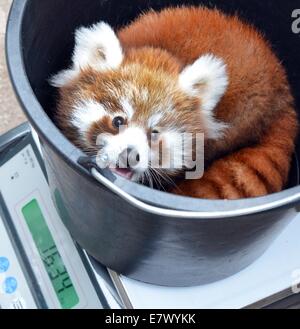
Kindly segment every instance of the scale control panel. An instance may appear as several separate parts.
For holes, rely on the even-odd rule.
[[[9,237],[1,217],[0,224],[0,237],[1,235],[0,245],[0,308],[9,309],[23,309],[28,308],[33,309],[38,307],[34,299],[29,286],[17,257],[16,253],[12,245]]]
[[[80,253],[62,222],[53,203],[48,185],[39,158],[39,154],[34,143],[23,143],[23,146],[15,147],[14,154],[6,153],[7,159],[3,160],[3,153],[1,158],[0,175],[1,209],[0,226],[0,308],[13,308],[17,309],[28,308],[74,309],[99,308],[103,307],[98,291],[93,283],[92,276]]]

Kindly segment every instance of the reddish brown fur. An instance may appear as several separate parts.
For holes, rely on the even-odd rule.
[[[118,71],[97,72],[91,69],[83,70],[80,75],[68,84],[60,89],[60,94],[56,119],[57,123],[64,133],[75,144],[83,149],[97,150],[95,144],[86,145],[79,139],[77,129],[72,125],[70,120],[73,110],[74,102],[79,99],[93,99],[97,102],[102,103],[112,114],[122,110],[120,102],[121,95],[127,97],[125,84],[132,81],[141,88],[145,88],[151,92],[147,101],[142,100],[138,91],[133,96],[133,105],[140,110],[134,116],[131,120],[143,125],[147,125],[147,119],[149,115],[149,108],[155,108],[156,104],[167,107],[168,99],[172,97],[172,102],[175,109],[177,109],[178,123],[179,128],[184,120],[185,125],[189,132],[205,132],[205,127],[200,114],[196,119],[189,116],[190,110],[199,108],[199,101],[195,98],[187,97],[184,92],[177,88],[177,81],[181,66],[177,59],[173,57],[165,51],[148,47],[144,47],[137,49],[129,49],[121,67]],[[94,142],[94,137],[103,132],[117,133],[117,131],[111,131],[111,126],[105,118],[93,125],[88,134],[88,138]],[[174,122],[174,115],[166,115],[162,124],[167,126],[169,122]],[[112,95],[112,85],[116,95]],[[167,98],[167,90],[170,90],[170,94]]]
[[[61,89],[57,120],[61,128],[77,146],[87,149],[78,139],[76,130],[70,123],[71,106],[76,98],[91,98],[106,105],[111,112],[116,112],[120,108],[119,97],[124,91],[124,82],[131,81],[152,91],[146,103],[142,101],[138,94],[134,95],[134,106],[139,109],[133,120],[143,123],[151,105],[159,103],[164,105],[171,94],[176,117],[166,116],[165,123],[176,121],[179,126],[184,123],[186,130],[190,132],[207,132],[200,112],[196,119],[190,113],[200,107],[199,100],[188,97],[176,87],[178,75],[185,66],[192,63],[203,54],[211,53],[223,59],[226,64],[230,83],[227,91],[215,110],[215,118],[229,124],[225,136],[217,140],[207,139],[205,143],[205,157],[208,168],[201,180],[191,180],[182,182],[174,192],[182,195],[216,199],[220,198],[231,199],[259,196],[274,192],[280,191],[286,183],[298,127],[291,94],[285,71],[263,37],[252,27],[242,22],[236,17],[225,16],[218,11],[201,8],[178,8],[165,10],[159,13],[151,12],[144,15],[118,33],[122,45],[125,51],[125,58],[119,70],[106,72],[96,72],[91,69],[82,71],[79,77]],[[100,122],[94,124],[87,135],[93,146],[95,137],[103,130],[114,132],[105,118]],[[109,94],[107,85],[114,85],[117,95]],[[173,89],[169,96],[167,92],[168,88]]]
[[[265,40],[255,29],[243,23],[236,17],[228,17],[215,10],[187,8],[165,10],[160,13],[153,12],[142,17],[128,27],[119,32],[119,36],[126,49],[148,46],[163,48],[179,59],[183,66],[191,63],[201,55],[210,52],[224,59],[228,69],[230,84],[226,93],[215,112],[218,119],[230,123],[230,128],[227,132],[225,138],[216,141],[207,139],[205,149],[207,162],[233,152],[232,154],[214,162],[208,169],[201,180],[188,180],[181,183],[173,192],[187,196],[216,199],[220,198],[231,199],[259,196],[274,192],[280,191],[286,183],[298,128],[293,102],[285,72],[278,60]]]
[[[267,132],[255,146],[244,148],[214,162],[208,169],[201,180],[191,181],[185,181],[181,183],[175,193],[182,195],[189,195],[194,197],[216,199],[234,199],[257,196],[262,196],[270,193],[279,192],[287,182],[292,153],[294,149],[293,140],[295,139],[297,130],[296,115],[292,109],[276,118]]]

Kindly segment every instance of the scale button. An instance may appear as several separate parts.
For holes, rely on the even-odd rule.
[[[6,271],[8,270],[10,265],[9,260],[5,257],[0,257],[0,273],[8,272]]]
[[[17,289],[17,282],[16,278],[12,277],[9,277],[5,279],[3,283],[3,291],[7,294],[13,294]]]

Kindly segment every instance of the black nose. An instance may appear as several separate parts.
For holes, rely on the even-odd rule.
[[[135,148],[131,147],[129,147],[123,151],[119,156],[119,167],[122,168],[131,168],[136,166],[140,161],[140,156],[138,152]]]

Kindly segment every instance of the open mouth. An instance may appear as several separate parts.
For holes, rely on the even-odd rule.
[[[111,171],[129,180],[133,177],[134,173],[134,171],[132,169],[128,168],[110,168]]]

